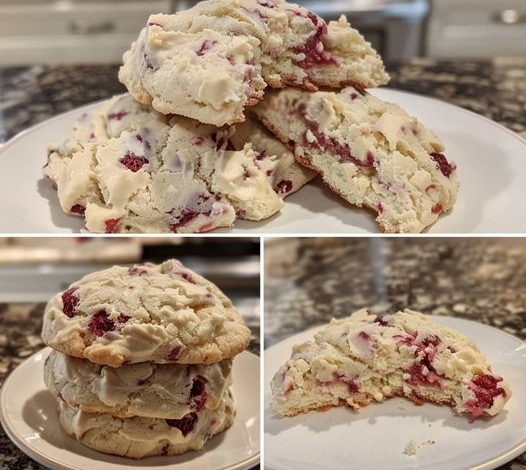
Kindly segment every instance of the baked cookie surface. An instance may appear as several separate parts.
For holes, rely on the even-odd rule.
[[[511,398],[511,389],[503,379],[492,372],[491,366],[476,345],[463,334],[434,322],[424,315],[407,309],[391,315],[377,316],[364,309],[342,319],[334,319],[314,336],[314,340],[294,346],[291,357],[276,374],[271,384],[273,395],[273,411],[278,415],[291,416],[312,410],[320,410],[342,405],[357,409],[374,401],[383,401],[392,396],[404,396],[420,403],[427,401],[451,406],[458,413],[470,413],[472,421],[481,416],[493,416],[501,412],[505,404]]]
[[[231,384],[232,359],[226,359],[218,363],[206,365],[192,364],[158,364],[147,362],[126,365],[116,368],[95,364],[83,359],[72,357],[52,350],[45,363],[44,378],[47,388],[58,398],[70,406],[85,412],[110,414],[116,417],[127,418],[138,416],[142,417],[180,419],[192,412],[198,412],[204,409],[215,410],[219,405],[224,392]]]
[[[444,156],[444,145],[433,132],[429,130],[395,104],[383,101],[357,88],[349,87],[337,93],[331,92],[308,93],[291,89],[271,93],[253,111],[271,131],[294,150],[296,161],[319,172],[327,186],[351,204],[373,210],[382,231],[396,233],[419,233],[437,220],[439,215],[452,209],[457,197],[458,185],[456,165]]]
[[[363,87],[372,87],[387,83],[389,77],[385,72],[381,59],[359,33],[351,27],[344,17],[327,24],[319,17],[302,7],[279,0],[207,0],[174,15],[159,14],[151,15],[145,27],[129,51],[124,54],[119,78],[136,100],[151,107],[164,114],[179,114],[217,126],[245,121],[244,108],[258,103],[262,99],[266,85],[273,87],[297,86],[311,91],[321,87],[339,88],[351,84]]]
[[[233,127],[219,129],[179,116],[169,118],[136,103],[130,95],[126,94],[103,103],[90,115],[86,115],[74,126],[70,135],[61,143],[51,146],[44,174],[56,184],[60,205],[65,212],[85,217],[88,231],[107,233],[129,232],[133,233],[204,232],[220,227],[231,227],[236,217],[252,220],[266,219],[283,208],[283,197],[305,184],[312,176],[291,159],[290,153],[270,134],[256,140],[250,132],[244,132],[245,139],[238,136],[234,139],[237,130]],[[242,124],[249,129],[256,128],[257,124],[249,122]],[[295,188],[287,191],[280,190],[289,187],[289,182]]]
[[[147,264],[130,268],[117,266],[87,275],[65,291],[54,296],[45,308],[42,338],[46,344],[57,351],[73,356],[86,359],[97,364],[119,367],[125,364],[144,362],[192,364],[210,364],[232,357],[246,349],[250,339],[250,332],[230,300],[213,284],[175,260],[170,260],[158,265]]]
[[[317,176],[316,172],[296,162],[293,154],[288,148],[260,123],[254,118],[249,117],[245,122],[235,125],[235,132],[231,137],[234,147],[239,148],[245,143],[250,143],[255,151],[257,164],[260,169],[266,174],[274,191],[282,198],[283,198],[297,191],[310,181]]]
[[[192,412],[186,415],[181,419],[167,419],[136,417],[124,419],[115,417],[109,414],[90,413],[76,409],[59,400],[59,413],[61,425],[65,431],[85,445],[98,451],[137,459],[155,455],[177,455],[192,450],[198,450],[202,449],[207,440],[226,429],[232,424],[235,414],[234,402],[230,390],[227,390],[217,409],[213,410],[204,409],[198,412]]]

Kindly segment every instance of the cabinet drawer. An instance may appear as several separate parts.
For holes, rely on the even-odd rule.
[[[68,3],[66,7],[60,7],[61,3],[52,4],[34,4],[0,5],[0,37],[29,37],[79,35],[94,35],[136,33],[144,26],[149,15],[153,13],[170,12],[170,1],[153,1],[151,2],[115,2],[101,3],[97,2],[83,3]]]
[[[526,49],[523,42],[526,37],[526,3],[522,0],[507,0],[496,2],[492,0],[440,0],[433,3],[427,38],[427,53],[433,57],[478,57],[509,56],[526,56]]]

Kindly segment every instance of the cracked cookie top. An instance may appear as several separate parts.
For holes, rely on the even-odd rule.
[[[324,20],[301,6],[278,0],[207,0],[174,15],[153,14],[129,51],[124,54],[119,78],[136,100],[166,114],[178,114],[219,126],[245,121],[244,107],[256,105],[262,99],[266,85],[276,88],[291,86],[313,91],[321,87],[339,88],[351,84],[364,88],[386,84],[389,78],[378,55],[357,31],[352,28],[344,17],[326,24]]]
[[[246,348],[250,339],[250,332],[230,300],[212,283],[185,267],[178,260],[169,260],[159,265],[147,264],[130,268],[117,266],[90,274],[73,284],[65,291],[54,296],[49,302],[45,310],[42,336],[45,343],[57,351],[73,356],[85,358],[94,363],[118,367],[124,364],[149,361],[159,363],[211,364],[236,355]]]

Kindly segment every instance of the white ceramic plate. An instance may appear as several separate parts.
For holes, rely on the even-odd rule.
[[[310,339],[318,327],[286,339],[265,351],[265,463],[267,470],[405,470],[409,469],[432,470],[485,470],[494,469],[512,459],[526,450],[526,344],[517,338],[489,326],[461,319],[433,316],[434,320],[466,334],[479,345],[493,365],[495,372],[503,376],[511,384],[513,395],[502,413],[490,420],[478,420],[472,424],[464,417],[457,416],[449,407],[426,404],[418,407],[408,400],[397,398],[370,405],[357,412],[344,408],[335,408],[326,412],[313,412],[292,418],[277,418],[271,415],[268,408],[271,401],[269,383],[274,374],[290,355],[292,345]],[[422,445],[415,457],[402,453],[411,439],[420,444],[430,440],[436,443]]]
[[[101,453],[84,446],[64,432],[59,425],[56,401],[45,387],[43,380],[43,364],[50,350],[47,348],[33,355],[13,371],[4,384],[0,396],[0,418],[7,434],[22,451],[41,464],[53,470],[143,470],[155,468],[159,470],[181,468],[188,470],[247,470],[259,462],[260,437],[259,388],[259,358],[248,352],[241,353],[234,361],[233,374],[234,379],[233,392],[237,407],[237,413],[233,425],[227,430],[208,441],[203,452],[194,452],[172,457],[150,457],[139,460],[128,459]]]
[[[435,233],[471,233],[526,232],[526,205],[512,202],[524,200],[526,178],[526,141],[503,127],[483,117],[440,101],[409,93],[384,88],[371,91],[377,97],[396,102],[436,132],[446,144],[447,156],[457,162],[461,186],[458,201],[452,213],[442,217],[428,231]],[[43,179],[41,167],[45,164],[48,143],[61,140],[81,114],[88,112],[96,105],[92,104],[59,116],[27,130],[0,148],[0,185],[3,195],[0,204],[0,233],[54,232],[79,232],[83,219],[63,213],[59,206],[56,193],[49,181]],[[219,230],[215,232],[250,233],[352,233],[377,232],[377,226],[372,216],[365,211],[351,207],[329,191],[318,179],[287,199],[287,203],[281,213],[261,222],[237,221],[234,230]]]

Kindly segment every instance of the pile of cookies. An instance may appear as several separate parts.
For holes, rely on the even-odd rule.
[[[45,310],[42,338],[53,350],[45,362],[45,384],[57,399],[62,428],[87,446],[102,452],[135,458],[157,455],[173,455],[202,448],[209,438],[229,427],[234,420],[235,410],[231,389],[233,357],[248,347],[250,332],[228,298],[213,284],[173,259],[158,265],[147,264],[130,268],[116,266],[86,276],[50,300]]]
[[[344,17],[327,23],[306,8],[280,0],[207,0],[174,15],[152,14],[137,40],[124,55],[119,77],[130,93],[102,104],[90,116],[85,114],[65,140],[50,147],[44,172],[56,185],[62,210],[85,217],[87,230],[95,232],[204,232],[220,227],[231,227],[236,219],[264,220],[280,211],[286,197],[320,174],[326,185],[351,204],[373,210],[381,229],[387,232],[420,232],[453,206],[458,188],[455,165],[445,158],[442,141],[396,105],[372,97],[364,90],[386,84],[389,80],[380,57]]]

